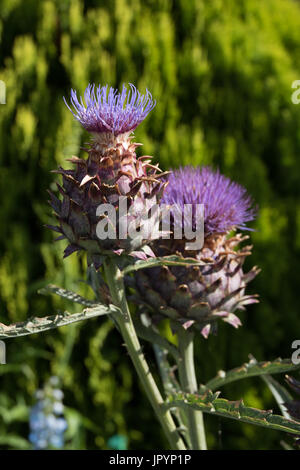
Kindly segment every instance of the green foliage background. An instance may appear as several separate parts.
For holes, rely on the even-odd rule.
[[[42,226],[50,220],[46,189],[54,185],[57,176],[49,173],[73,154],[78,155],[82,144],[87,138],[64,105],[62,96],[69,96],[71,86],[82,93],[89,82],[119,86],[124,82],[132,82],[142,90],[149,89],[157,100],[156,108],[136,131],[136,140],[144,143],[143,152],[154,156],[164,169],[185,164],[211,164],[246,186],[260,206],[260,215],[253,234],[254,252],[247,265],[259,264],[263,271],[249,288],[261,295],[261,303],[248,309],[242,316],[244,326],[236,331],[227,326],[221,327],[219,335],[199,342],[196,349],[200,381],[205,381],[219,370],[234,367],[247,360],[249,351],[260,360],[291,356],[291,342],[300,337],[299,298],[300,207],[299,200],[300,108],[291,103],[292,82],[300,78],[300,5],[292,0],[222,0],[1,0],[0,17],[0,79],[6,83],[6,105],[0,105],[0,247],[0,321],[6,323],[22,320],[29,316],[51,314],[55,309],[74,308],[60,300],[44,298],[35,293],[46,281],[85,293],[83,280],[84,262],[74,255],[62,262],[63,243],[54,244],[52,234]],[[33,402],[33,392],[51,374],[61,374],[70,427],[68,433],[69,448],[105,449],[108,438],[117,433],[127,435],[130,448],[161,448],[167,445],[135,376],[119,336],[107,320],[92,320],[88,323],[22,339],[7,341],[7,365],[0,367],[0,447],[5,448],[28,448],[28,408]],[[213,417],[207,420],[210,448],[239,449],[277,449],[282,436],[278,433],[236,423],[220,421]],[[275,407],[271,396],[258,379],[226,387],[226,397],[232,399],[243,397],[248,405],[267,408]],[[150,348],[145,345],[145,351],[153,362]]]

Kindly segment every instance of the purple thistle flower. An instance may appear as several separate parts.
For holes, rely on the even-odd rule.
[[[214,171],[209,167],[195,168],[190,166],[186,166],[172,172],[168,177],[168,185],[164,193],[160,203],[175,206],[171,211],[174,225],[183,225],[182,215],[185,204],[191,204],[193,211],[193,230],[195,227],[195,221],[196,205],[200,204],[204,204],[204,229],[205,235],[216,233],[225,233],[235,228],[252,230],[245,226],[245,223],[254,219],[258,210],[252,207],[254,203],[244,187],[232,181],[220,173],[219,170]]]
[[[121,92],[111,87],[108,89],[108,85],[104,86],[99,85],[95,91],[95,84],[89,84],[84,93],[84,103],[82,97],[77,98],[77,92],[72,89],[70,101],[75,111],[74,113],[64,97],[64,102],[75,117],[87,131],[95,133],[111,133],[116,136],[133,130],[145,119],[148,114],[156,105],[156,101],[152,99],[151,93],[147,90],[145,95],[142,95],[133,84],[129,83],[130,88],[129,92],[124,84]]]

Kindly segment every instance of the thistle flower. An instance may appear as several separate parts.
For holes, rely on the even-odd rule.
[[[176,253],[184,257],[195,257],[199,262],[199,266],[185,267],[166,267],[149,269],[137,272],[135,276],[135,285],[141,302],[148,305],[153,321],[158,321],[164,317],[170,318],[173,324],[182,325],[186,328],[199,328],[204,337],[208,337],[209,333],[216,330],[217,321],[221,319],[236,328],[241,325],[240,319],[233,313],[238,309],[243,310],[245,305],[258,302],[255,295],[245,295],[245,286],[260,272],[256,266],[246,275],[241,268],[245,259],[251,252],[251,246],[237,247],[249,237],[234,232],[238,229],[246,229],[246,222],[254,219],[256,210],[252,208],[252,201],[244,188],[219,173],[207,167],[197,168],[186,167],[174,171],[168,178],[169,183],[161,199],[161,203],[173,205],[171,212],[173,216],[173,228],[183,223],[182,216],[178,216],[176,208],[183,209],[184,204],[192,204],[194,212],[193,225],[195,224],[196,204],[204,204],[204,245],[200,250],[188,251],[184,240],[178,240],[173,237],[169,240],[157,240],[152,247],[156,255],[162,256]]]
[[[135,150],[139,144],[131,142],[132,138],[131,133],[156,104],[148,90],[144,96],[131,83],[129,93],[124,85],[121,93],[112,88],[99,86],[96,91],[94,85],[89,85],[84,93],[85,105],[82,98],[78,99],[75,90],[71,91],[71,102],[75,110],[74,117],[93,135],[90,147],[85,149],[88,153],[88,160],[72,157],[69,161],[76,166],[74,170],[61,169],[54,171],[62,175],[63,183],[58,189],[62,200],[52,193],[50,203],[55,212],[59,222],[58,226],[48,226],[60,234],[58,240],[66,238],[69,242],[64,256],[68,256],[76,250],[88,250],[91,259],[97,267],[101,262],[101,255],[112,251],[118,254],[125,252],[134,256],[145,257],[143,247],[149,242],[138,234],[133,239],[128,237],[123,239],[119,236],[119,225],[107,217],[107,223],[113,226],[116,234],[114,239],[108,238],[104,240],[99,240],[96,229],[100,218],[96,215],[97,207],[102,204],[111,204],[118,210],[120,196],[125,196],[131,219],[139,224],[142,218],[157,201],[163,187],[159,179],[163,174],[157,165],[152,165],[150,156],[137,158]]]
[[[257,211],[252,207],[253,203],[251,198],[247,193],[245,188],[221,174],[218,170],[214,171],[209,167],[195,168],[188,166],[172,172],[168,178],[168,185],[162,197],[161,202],[175,207],[171,212],[174,224],[182,225],[182,218],[176,214],[183,212],[185,203],[193,205],[193,229],[195,229],[195,223],[196,207],[199,203],[204,205],[204,230],[206,235],[218,233],[225,233],[234,228],[250,230],[245,224],[254,219]],[[175,210],[177,206],[180,210],[178,212]]]
[[[82,99],[78,100],[76,91],[71,89],[71,103],[75,111],[74,113],[64,98],[65,103],[74,116],[88,132],[95,133],[111,133],[116,136],[134,130],[146,117],[149,113],[156,105],[156,101],[152,99],[151,93],[147,90],[145,95],[141,94],[131,82],[129,92],[124,84],[121,93],[118,90],[111,87],[98,85],[95,92],[95,84],[90,84],[86,89],[84,95],[85,105]]]
[[[57,387],[58,383],[57,377],[52,377],[42,390],[38,390],[36,393],[37,403],[32,408],[30,414],[30,429],[29,440],[33,445],[35,450],[49,449],[54,448],[63,448],[64,444],[64,433],[67,427],[67,423],[62,414],[64,408],[62,402],[63,396],[63,392]]]

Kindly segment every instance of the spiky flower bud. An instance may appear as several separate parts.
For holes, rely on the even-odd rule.
[[[84,94],[85,105],[82,98],[78,99],[75,91],[71,90],[71,101],[74,111],[67,105],[75,117],[87,131],[91,133],[92,141],[87,151],[88,159],[73,157],[69,160],[76,169],[67,169],[60,168],[54,172],[61,174],[63,181],[62,186],[58,185],[60,199],[51,192],[51,203],[59,222],[58,226],[48,226],[60,234],[59,239],[67,239],[69,244],[65,251],[65,257],[76,251],[86,249],[97,266],[101,255],[109,250],[118,254],[125,252],[140,257],[144,257],[143,246],[149,242],[136,232],[136,237],[120,236],[119,218],[113,219],[110,214],[97,215],[97,208],[101,205],[108,204],[118,211],[121,197],[124,197],[129,216],[129,223],[135,223],[138,231],[140,220],[156,203],[162,187],[159,178],[163,175],[157,165],[152,165],[150,156],[137,158],[135,151],[140,144],[132,142],[132,132],[143,120],[156,104],[149,92],[143,95],[130,83],[130,90],[123,86],[122,92],[106,86],[95,89],[95,85],[89,85]],[[108,228],[112,228],[114,236],[107,230],[107,238],[99,237],[97,226],[102,216]]]
[[[160,202],[170,206],[173,231],[185,222],[182,215],[185,204],[191,204],[193,215],[190,224],[195,225],[197,204],[204,204],[204,242],[202,248],[197,250],[188,250],[185,239],[178,240],[173,237],[169,240],[157,240],[152,247],[156,255],[162,256],[176,253],[184,257],[195,257],[199,262],[199,266],[184,267],[180,266],[147,269],[136,273],[135,282],[136,288],[140,295],[140,300],[148,305],[154,321],[167,317],[187,328],[196,327],[206,339],[210,332],[215,330],[217,320],[221,319],[237,328],[241,324],[240,319],[233,313],[238,309],[242,310],[246,304],[258,302],[256,295],[245,295],[246,284],[253,279],[259,271],[256,266],[245,275],[242,266],[245,259],[251,252],[251,246],[239,247],[240,243],[249,237],[236,233],[236,229],[246,229],[245,223],[254,219],[256,211],[245,189],[224,176],[208,167],[198,168],[186,167],[172,172],[168,179],[169,183]]]

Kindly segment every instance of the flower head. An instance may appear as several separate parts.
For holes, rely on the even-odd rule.
[[[162,173],[157,165],[151,165],[151,156],[137,157],[136,148],[141,144],[133,142],[132,130],[143,120],[155,105],[149,92],[144,96],[131,84],[129,93],[124,85],[121,93],[107,86],[95,88],[95,85],[89,85],[84,94],[85,105],[82,98],[78,99],[75,91],[71,91],[71,102],[76,112],[71,111],[84,128],[92,133],[91,143],[85,149],[88,154],[88,159],[73,157],[69,160],[75,167],[71,169],[60,168],[54,172],[62,175],[62,185],[58,185],[58,193],[50,192],[50,202],[60,225],[47,225],[50,229],[60,234],[56,240],[67,239],[69,243],[65,251],[65,257],[80,250],[85,250],[89,253],[88,260],[98,268],[103,261],[103,256],[111,251],[119,255],[125,252],[134,256],[146,257],[145,250],[151,238],[149,233],[139,231],[150,209],[155,206],[162,191],[159,178]],[[138,229],[130,236],[124,236],[122,227],[127,226],[125,220]],[[99,214],[98,210],[103,211],[104,204],[110,204],[110,218]],[[121,200],[127,204],[128,212],[123,218],[119,216],[122,210],[120,210]],[[107,222],[109,226],[100,233],[98,229]]]
[[[205,235],[217,233],[225,233],[234,228],[247,229],[245,223],[254,219],[256,214],[256,210],[253,206],[253,202],[251,198],[244,187],[232,181],[223,175],[218,170],[214,171],[209,167],[196,168],[189,166],[172,171],[168,178],[168,183],[160,203],[175,206],[171,211],[175,224],[182,224],[182,214],[185,204],[192,204],[193,212],[193,225],[195,221],[196,207],[199,203],[204,205],[204,229]],[[176,208],[180,209],[178,212]]]
[[[74,113],[64,98],[65,103],[74,116],[87,131],[94,133],[111,133],[115,136],[132,131],[143,121],[156,104],[156,101],[152,99],[151,93],[147,90],[145,95],[141,94],[131,82],[129,92],[124,84],[121,92],[111,87],[99,85],[95,90],[95,84],[89,84],[84,93],[84,103],[82,97],[77,98],[77,92],[72,89],[70,101],[75,111]]]
[[[245,295],[246,286],[260,271],[254,266],[247,274],[243,270],[243,263],[247,256],[251,254],[251,245],[239,247],[240,243],[249,238],[238,233],[227,233],[238,228],[245,228],[245,223],[255,218],[255,211],[252,207],[252,201],[243,187],[208,167],[197,168],[185,167],[171,173],[168,177],[168,184],[160,202],[166,206],[169,221],[171,213],[171,239],[156,239],[152,245],[155,255],[161,257],[174,254],[196,259],[200,265],[188,266],[171,266],[155,267],[138,271],[135,275],[135,287],[140,300],[148,308],[153,324],[164,318],[170,318],[173,331],[181,327],[199,330],[206,339],[211,332],[217,332],[217,324],[220,319],[236,328],[242,324],[235,311],[244,309],[246,305],[258,302],[257,295]],[[204,233],[203,245],[191,248],[185,240],[189,240],[186,228],[196,229],[199,221]],[[177,228],[183,229],[184,221],[184,237],[178,235]],[[204,215],[201,207],[197,210],[201,203],[204,207]],[[185,219],[188,211],[189,221]]]

